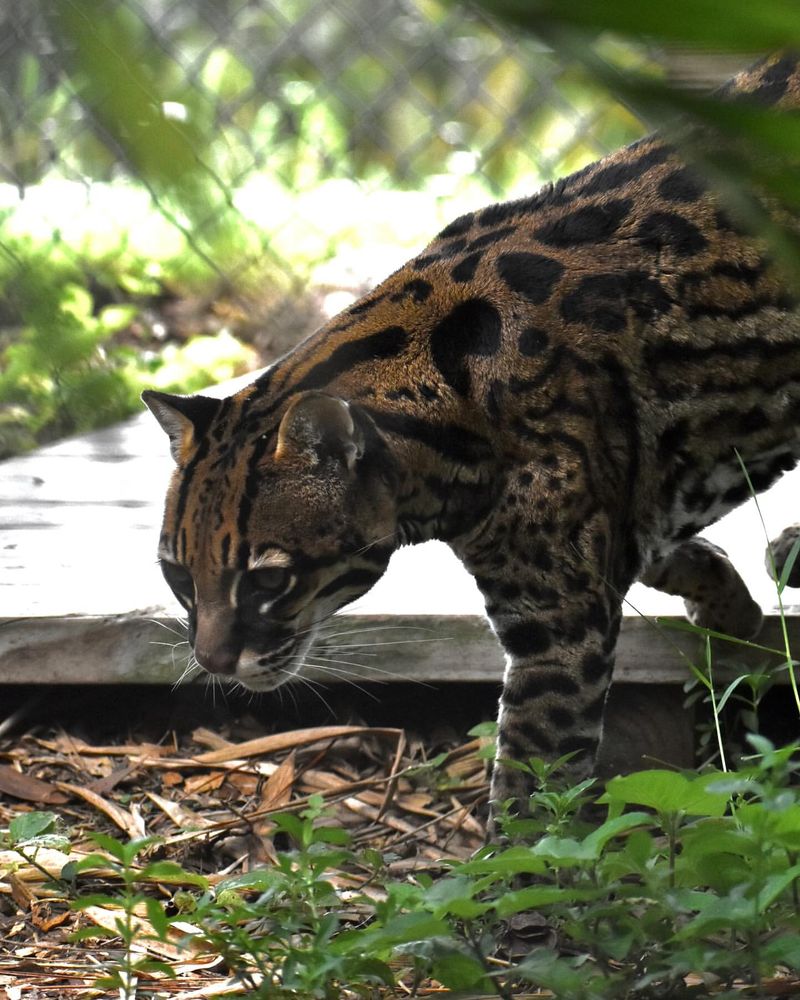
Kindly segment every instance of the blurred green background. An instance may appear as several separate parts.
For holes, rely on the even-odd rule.
[[[270,361],[422,247],[451,217],[478,205],[527,193],[635,138],[675,108],[713,124],[717,110],[694,92],[749,62],[749,53],[800,40],[795,2],[765,0],[757,5],[688,0],[664,9],[618,0],[600,5],[586,0],[489,0],[479,5],[423,0],[34,0],[0,7],[0,457],[135,412],[143,386],[188,391]],[[759,178],[789,202],[795,197],[796,170]],[[787,149],[798,135],[782,123],[776,132],[759,133],[761,146],[778,135]],[[744,154],[734,170],[735,183],[754,168]],[[717,34],[729,54],[707,53]],[[728,127],[756,129],[738,118]]]

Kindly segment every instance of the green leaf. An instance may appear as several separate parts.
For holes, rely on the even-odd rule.
[[[487,976],[483,964],[471,955],[462,953],[454,948],[450,951],[439,955],[433,961],[431,972],[434,978],[438,980],[449,990],[466,990],[471,989],[492,990],[491,982]]]
[[[128,864],[132,861],[139,849],[138,845],[142,844],[146,847],[146,840],[131,842],[125,844],[113,837],[99,832],[95,832],[91,834],[91,838],[96,845],[122,864]],[[135,851],[131,854],[131,846],[135,844]],[[108,859],[104,859],[106,864]]]
[[[676,940],[694,939],[700,936],[732,929],[743,929],[753,926],[757,919],[752,901],[732,894],[719,898],[715,897],[707,899],[702,911],[676,932]]]
[[[203,81],[209,92],[215,95],[218,100],[229,102],[241,95],[245,95],[256,85],[252,71],[227,48],[215,47],[205,61],[202,70]]]
[[[279,872],[272,868],[256,868],[251,871],[232,876],[222,880],[216,887],[215,893],[227,890],[251,890],[263,892],[271,888],[276,884],[283,881],[283,875]]]
[[[170,922],[160,901],[152,897],[147,897],[145,901],[145,906],[149,922],[158,938],[163,941],[167,938]]]
[[[532,886],[506,893],[503,897],[495,902],[494,908],[500,918],[504,918],[519,912],[545,907],[558,904],[565,907],[577,902],[583,902],[599,898],[606,893],[605,889],[592,887],[582,888],[574,887],[544,886]]]
[[[354,858],[351,851],[344,849],[333,849],[319,843],[313,843],[307,853],[303,855],[304,861],[315,875],[320,875],[324,872],[342,867]]]
[[[368,979],[383,983],[392,990],[396,985],[395,978],[390,966],[376,958],[372,957],[365,957],[357,960],[353,968],[353,972],[363,979]]]
[[[84,894],[71,901],[70,907],[79,910],[91,907],[97,907],[119,909],[122,897],[99,893]]]
[[[800,536],[798,536],[791,548],[789,554],[784,563],[777,586],[779,594],[782,594],[787,585],[789,577],[800,552]]]
[[[280,813],[273,816],[272,819],[276,826],[277,830],[284,832],[298,845],[302,844],[305,836],[305,824],[303,820],[296,815],[291,813]]]
[[[785,656],[785,651],[771,647],[764,646],[746,639],[742,639],[720,632],[695,625],[685,620],[677,618],[656,616],[653,620],[657,626],[690,633],[702,638],[718,639],[724,642],[767,654]]]
[[[796,864],[785,871],[769,875],[758,889],[758,913],[764,913],[783,894],[788,887],[800,877],[800,864]]]
[[[144,44],[141,21],[123,7],[104,8],[100,0],[83,0],[81,4],[59,3],[53,7],[54,27],[69,49],[72,57],[63,67],[76,73],[73,83],[114,142],[122,146],[137,175],[146,179],[150,185],[168,189],[174,196],[179,194],[184,212],[198,207],[206,138],[195,123],[199,120],[199,94],[185,86],[181,103],[192,103],[195,114],[186,114],[186,121],[171,120],[164,112],[164,100],[174,100],[174,88],[164,88],[165,75],[157,69],[158,51]]]
[[[61,302],[61,308],[66,312],[72,315],[84,325],[90,325],[92,321],[93,307],[94,303],[91,294],[84,286],[72,283],[64,286]]]
[[[208,878],[198,874],[188,872],[180,865],[167,859],[146,864],[137,875],[138,879],[149,879],[172,884],[187,884],[205,888],[209,887]]]
[[[627,0],[538,0],[483,0],[483,5],[498,17],[507,19],[535,32],[555,28],[589,30],[596,32],[616,32],[637,37],[646,36],[670,42],[708,47],[714,50],[767,51],[800,44],[800,22],[794,0],[761,0],[757,3],[730,3],[725,0],[671,0],[670,4],[632,3]]]
[[[70,845],[69,839],[61,834],[54,833],[50,834],[45,833],[38,835],[29,841],[20,843],[16,845],[18,849],[28,852],[44,848],[56,850],[64,852],[68,850]]]
[[[644,867],[653,856],[655,847],[653,837],[649,830],[639,829],[635,829],[627,839],[625,846],[625,853],[638,867]]]
[[[795,852],[800,851],[800,804],[795,804],[771,815],[770,834],[776,843],[789,850]]]
[[[775,752],[775,745],[766,737],[758,733],[748,733],[746,738],[748,743],[753,747],[757,754],[761,755],[767,763]]]
[[[741,684],[747,682],[747,675],[740,675],[731,681],[717,701],[716,708],[717,715],[722,712],[729,699]]]
[[[752,874],[752,863],[742,856],[721,852],[704,854],[696,857],[688,857],[682,853],[677,863],[676,881],[682,885],[699,885],[706,886],[721,894],[732,892],[736,887],[748,883]]]
[[[471,875],[488,874],[496,874],[500,876],[512,876],[524,873],[538,874],[544,872],[546,868],[544,860],[534,855],[531,847],[517,845],[490,856],[471,860],[458,866],[457,872]]]
[[[551,863],[560,862],[579,863],[598,859],[608,841],[619,835],[642,825],[650,825],[652,817],[645,813],[635,812],[607,820],[581,842],[569,837],[544,836],[530,850],[534,856],[548,859]]]
[[[722,816],[728,807],[728,797],[723,794],[709,792],[706,787],[720,778],[719,772],[690,778],[678,772],[656,769],[613,778],[606,784],[606,793],[598,800],[602,803],[618,802],[649,807],[661,814],[681,813],[694,816]]]
[[[88,870],[100,869],[103,870],[111,868],[115,871],[119,871],[119,866],[118,862],[98,853],[94,853],[85,856],[74,862],[74,866],[73,871],[78,874]]]
[[[682,836],[682,855],[697,858],[702,856],[728,854],[747,858],[762,850],[759,840],[753,837],[750,831],[742,828],[743,820],[738,809],[736,825],[727,818],[710,818],[685,831]]]
[[[172,979],[177,979],[177,972],[172,966],[165,962],[157,959],[147,957],[139,960],[133,964],[132,969],[133,973],[157,973]]]
[[[638,827],[651,825],[651,818],[647,813],[634,812],[612,819],[607,820],[584,839],[582,846],[591,858],[598,858],[609,841]]]
[[[418,776],[440,768],[446,761],[449,755],[447,752],[441,752],[421,763],[407,768],[404,773],[411,776]]]
[[[75,883],[78,871],[75,861],[68,861],[62,868],[60,872],[60,878],[62,881],[70,883],[71,885]]]
[[[76,942],[80,942],[97,938],[112,938],[118,936],[116,930],[109,928],[98,926],[89,926],[80,928],[70,934],[70,940]]]
[[[559,957],[547,949],[537,949],[527,956],[514,970],[515,974],[540,988],[552,991],[554,996],[571,1000],[595,1000],[601,996],[612,995],[611,991],[592,991],[590,984],[592,979],[599,978],[599,974],[589,964],[577,965],[576,960]]]
[[[722,794],[729,798],[735,795],[751,795],[761,793],[762,787],[753,777],[735,772],[728,772],[721,775],[707,786],[707,790],[712,793]]]
[[[32,811],[15,817],[10,821],[9,828],[11,843],[15,845],[30,841],[44,834],[53,832],[57,823],[57,816],[53,813],[37,811]]]
[[[351,834],[346,830],[337,826],[316,826],[313,832],[313,840],[318,843],[340,845],[349,845],[352,839]]]
[[[457,875],[442,878],[435,882],[425,894],[425,902],[435,908],[443,906],[457,899],[470,899],[474,893],[475,882],[464,875]]]
[[[775,965],[785,965],[792,969],[800,969],[800,937],[796,934],[786,934],[773,939],[762,945],[761,956],[765,962]]]
[[[465,944],[451,937],[439,935],[401,945],[397,950],[400,954],[413,956],[427,961],[429,974],[450,990],[461,990],[478,989],[496,994],[487,975],[483,964],[470,952]]]
[[[545,858],[551,862],[557,861],[574,862],[590,859],[590,855],[584,851],[582,844],[574,838],[548,835],[539,839],[531,849],[535,856]]]
[[[498,728],[496,720],[486,721],[477,724],[467,731],[467,735],[478,738],[488,738],[492,739],[496,737]]]
[[[395,915],[382,926],[372,926],[362,931],[344,932],[331,942],[330,949],[337,954],[348,953],[355,949],[359,949],[364,953],[373,953],[387,947],[402,949],[422,941],[446,935],[449,929],[445,922],[424,911],[417,911]],[[412,946],[409,953],[414,953]]]
[[[360,852],[360,859],[362,864],[377,871],[381,870],[385,864],[383,856],[380,851],[375,848],[367,847]]]
[[[124,329],[129,326],[139,311],[138,307],[133,305],[114,305],[105,307],[101,310],[97,319],[102,330],[103,334],[108,334]]]

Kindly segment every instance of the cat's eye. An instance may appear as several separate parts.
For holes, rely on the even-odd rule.
[[[242,574],[241,580],[238,591],[238,604],[247,613],[262,615],[271,607],[272,603],[284,594],[292,585],[295,579],[287,567],[272,566],[259,568]]]
[[[162,573],[166,581],[184,607],[190,607],[194,602],[194,584],[191,574],[183,566],[161,559],[161,566]]]
[[[251,571],[246,575],[250,589],[259,596],[268,597],[276,597],[286,589],[290,579],[288,567],[265,567]]]

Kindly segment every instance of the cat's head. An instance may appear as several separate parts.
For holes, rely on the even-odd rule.
[[[342,606],[364,594],[383,573],[396,543],[396,478],[387,448],[370,419],[344,400],[315,391],[296,394],[270,424],[241,418],[238,396],[222,402],[205,396],[178,396],[149,391],[142,398],[169,437],[176,466],[168,491],[158,555],[165,579],[188,614],[189,636],[197,661],[211,673],[235,680],[253,690],[270,690],[298,673],[320,623]]]

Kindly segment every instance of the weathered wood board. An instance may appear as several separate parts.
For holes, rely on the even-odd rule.
[[[21,619],[0,621],[0,683],[174,683],[184,678],[188,652],[181,627],[174,618],[163,613]],[[343,682],[389,684],[395,682],[500,682],[503,672],[503,656],[485,618],[473,615],[356,615],[342,615],[334,637],[316,643],[303,677],[324,684]],[[614,679],[616,683],[655,684],[681,684],[691,676],[690,663],[702,668],[705,656],[702,640],[669,624],[682,619],[627,618],[620,636]],[[773,652],[715,641],[713,655],[718,674],[735,659],[738,668],[755,668],[764,663],[781,664],[783,640],[779,621],[773,617],[766,622],[757,643]],[[800,649],[800,619],[789,619],[790,640]]]
[[[181,673],[185,647],[160,646],[153,643],[173,640],[165,629],[179,612],[161,578],[155,556],[162,501],[171,466],[165,437],[148,413],[113,427],[68,440],[0,464],[0,683],[160,681],[175,680]],[[483,603],[477,588],[447,547],[435,542],[398,551],[384,579],[344,615],[343,627],[376,627],[383,646],[346,657],[364,667],[341,667],[366,680],[372,663],[374,679],[389,680],[500,679],[503,659],[482,617]],[[616,678],[654,682],[686,674],[672,643],[680,633],[662,634],[638,615],[681,615],[682,602],[637,585],[629,594]],[[728,551],[766,612],[774,608],[776,592],[763,569],[764,534],[752,501],[705,533]],[[791,473],[760,499],[761,508],[772,536],[795,518],[795,497],[800,490],[800,471]],[[402,636],[385,639],[387,625],[406,628],[427,641],[406,642]],[[229,383],[213,390],[221,396],[236,388]]]

